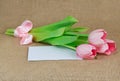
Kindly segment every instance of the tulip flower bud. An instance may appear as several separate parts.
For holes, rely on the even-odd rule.
[[[102,44],[105,44],[106,35],[107,35],[106,31],[103,29],[99,29],[92,31],[89,36],[88,39],[90,44],[95,45],[93,46],[98,46]]]
[[[106,44],[101,45],[97,47],[97,51],[98,53],[102,53],[107,55],[111,55],[113,51],[114,52],[116,49],[116,45],[114,41],[112,40],[106,39]]]
[[[92,46],[94,45],[86,44],[81,44],[83,45],[79,45],[76,50],[78,58],[79,57],[85,59],[94,59],[96,55],[96,47]]]

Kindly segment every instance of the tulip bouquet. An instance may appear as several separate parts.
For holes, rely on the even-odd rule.
[[[116,46],[114,41],[112,40],[106,39],[107,33],[104,29],[98,29],[93,31],[89,34],[86,34],[83,32],[87,31],[88,28],[84,27],[72,27],[74,24],[78,22],[78,20],[71,16],[69,16],[64,19],[60,21],[56,22],[55,23],[43,26],[32,28],[33,26],[32,22],[28,20],[26,20],[19,26],[15,29],[7,29],[5,33],[5,34],[13,36],[20,38],[20,43],[21,45],[28,44],[32,43],[33,41],[35,42],[39,42],[46,43],[52,45],[61,46],[66,47],[71,49],[76,50],[76,53],[78,57],[85,59],[94,59],[97,55],[98,54],[104,54],[109,55],[116,50]]]

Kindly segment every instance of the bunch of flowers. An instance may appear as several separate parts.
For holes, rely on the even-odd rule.
[[[112,40],[106,39],[107,33],[104,29],[98,29],[93,31],[89,34],[86,34],[83,32],[87,31],[88,28],[84,27],[72,27],[74,24],[78,22],[78,20],[71,16],[69,16],[64,19],[60,21],[56,22],[55,23],[43,26],[32,28],[33,26],[32,22],[28,20],[26,20],[19,26],[15,29],[7,29],[5,33],[5,34],[13,36],[20,38],[20,44],[23,45],[32,43],[33,41],[35,42],[39,42],[46,43],[52,45],[61,46],[66,47],[71,49],[76,50],[77,56],[84,59],[93,59],[95,58],[97,54],[104,54],[109,55],[113,53],[116,49],[116,46],[114,41]]]

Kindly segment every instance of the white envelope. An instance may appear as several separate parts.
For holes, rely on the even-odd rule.
[[[33,61],[48,60],[82,60],[82,58],[78,58],[76,55],[76,52],[74,50],[63,47],[55,46],[31,46],[30,48],[29,46],[28,55],[28,61]]]

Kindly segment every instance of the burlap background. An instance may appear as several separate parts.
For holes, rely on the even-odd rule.
[[[119,53],[120,39],[120,0],[0,0],[0,81],[120,81],[120,51]],[[78,26],[85,26],[90,27],[90,31],[94,29],[100,28],[104,28],[108,33],[108,38],[115,40],[117,44],[117,52],[110,56],[99,56],[97,60],[93,60],[89,61],[90,60],[78,61],[50,61],[28,62],[27,59],[27,50],[30,45],[24,46],[20,46],[19,43],[19,39],[5,35],[4,33],[7,28],[15,28],[22,23],[25,19],[29,19],[34,23],[34,27],[48,24],[59,20],[69,15],[76,17],[79,21],[80,22],[75,25]],[[36,43],[31,44],[34,45],[41,45],[43,44]]]

